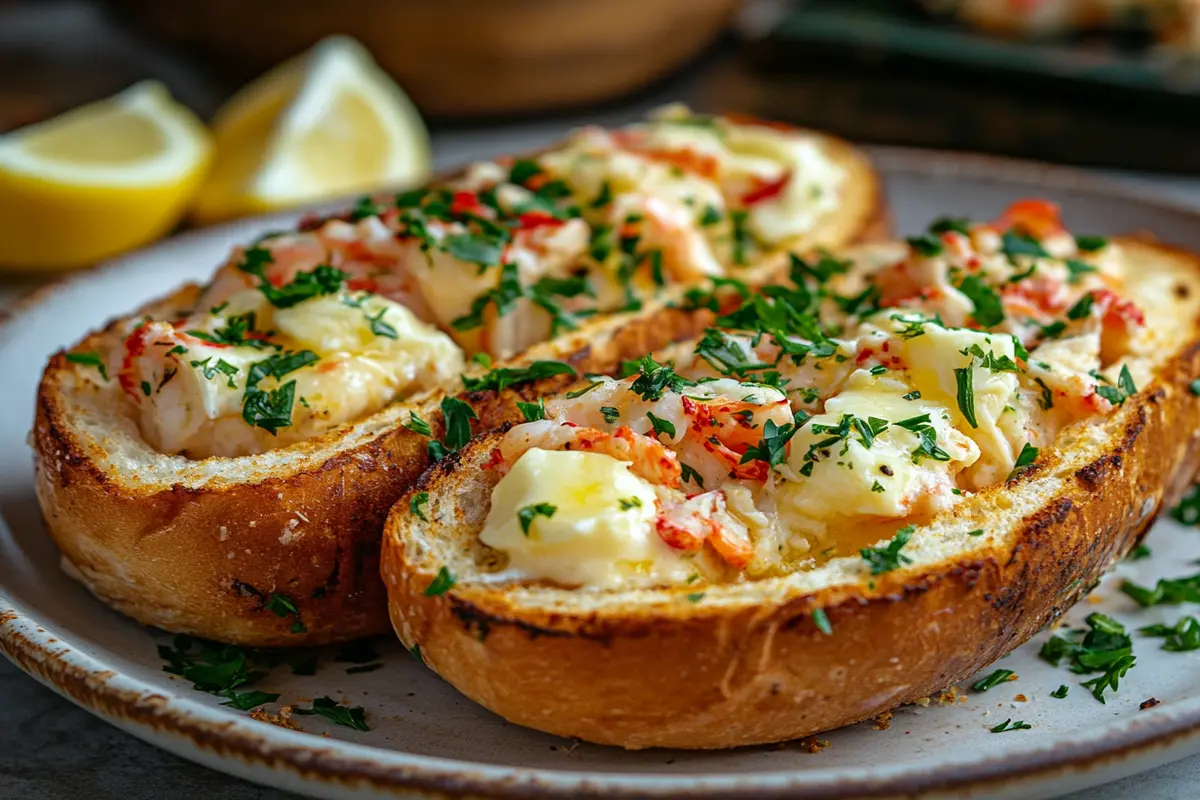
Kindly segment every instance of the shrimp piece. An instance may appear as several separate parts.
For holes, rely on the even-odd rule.
[[[763,405],[746,402],[719,400],[713,403],[698,402],[686,396],[681,396],[684,413],[690,420],[686,436],[717,461],[726,475],[736,478],[762,482],[767,479],[768,465],[758,459],[742,464],[742,458],[748,448],[758,444],[762,437],[762,430],[767,420],[772,420],[781,427],[794,421],[787,398]]]
[[[659,512],[655,520],[655,530],[664,542],[675,549],[693,552],[701,550],[707,542],[728,565],[738,569],[744,569],[753,558],[754,548],[747,528],[726,512],[725,494],[719,490],[713,490],[686,499],[679,503],[669,504],[659,503]]]
[[[663,266],[672,280],[680,282],[694,282],[708,277],[723,275],[724,269],[716,258],[704,234],[694,223],[695,211],[681,204],[671,203],[657,197],[647,197],[643,204],[644,219],[641,225],[643,247],[649,250],[657,248],[662,252]]]
[[[651,437],[635,433],[627,426],[622,426],[612,433],[549,420],[542,420],[515,426],[499,444],[500,458],[493,468],[504,474],[525,451],[535,447],[551,450],[578,450],[602,453],[622,461],[629,462],[633,473],[655,484],[675,488],[679,487],[682,471],[678,459],[673,452]]]
[[[1041,239],[1063,232],[1063,228],[1059,206],[1051,201],[1036,199],[1024,199],[1013,202],[1001,216],[994,221],[991,227],[1002,233],[1014,228],[1036,238]]]

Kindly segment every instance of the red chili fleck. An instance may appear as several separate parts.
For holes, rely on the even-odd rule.
[[[565,221],[557,218],[547,212],[539,211],[534,211],[520,215],[519,220],[519,226],[521,230],[532,230],[541,227],[557,227],[565,224]]]
[[[748,206],[774,198],[782,193],[792,178],[792,170],[787,170],[778,179],[767,181],[756,177],[754,180],[755,186],[742,196],[741,200],[744,205]]]
[[[346,282],[347,288],[352,291],[365,291],[373,293],[378,292],[378,281],[373,278],[353,278]]]
[[[480,207],[478,196],[470,192],[460,191],[454,193],[451,204],[451,213],[456,215],[473,214],[478,214]]]

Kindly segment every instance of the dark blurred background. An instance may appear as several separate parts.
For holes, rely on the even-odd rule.
[[[0,0],[0,132],[115,92],[139,78],[156,77],[204,118],[246,80],[334,32],[357,37],[413,98],[437,131],[469,131],[500,122],[550,120],[583,110],[601,116],[661,98],[681,96],[703,109],[746,111],[820,127],[863,141],[985,151],[1080,164],[1182,172],[1200,172],[1200,27],[1195,4],[1182,0],[1130,0],[1101,4],[1119,11],[1100,14],[1096,0],[745,0],[341,0],[93,0]]]

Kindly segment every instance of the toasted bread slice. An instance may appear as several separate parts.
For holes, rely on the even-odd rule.
[[[103,601],[143,623],[232,643],[260,646],[318,644],[383,632],[389,625],[378,565],[380,535],[387,510],[429,464],[429,436],[404,427],[415,414],[429,423],[432,437],[443,437],[442,398],[457,395],[471,404],[479,417],[473,430],[486,431],[515,416],[514,391],[463,394],[460,381],[430,386],[380,411],[318,437],[256,455],[194,459],[157,452],[145,441],[116,383],[88,379],[95,369],[60,352],[51,358],[39,387],[33,435],[37,491],[49,533],[62,552],[62,567]],[[600,315],[573,333],[534,347],[508,365],[540,359],[566,359],[579,371],[613,371],[622,360],[694,334],[706,324],[706,312],[687,313],[665,308],[681,291],[670,291],[635,315]],[[840,245],[882,236],[889,225],[882,187],[867,157],[846,142],[814,133],[844,173],[837,210],[787,244],[790,249]],[[189,285],[83,339],[71,351],[99,350],[128,333],[143,315],[170,320],[194,302],[202,288]],[[756,267],[740,268],[750,282],[775,270],[784,256],[782,249]],[[467,374],[486,372],[472,365]]]
[[[455,688],[509,720],[549,732],[622,747],[720,748],[792,739],[859,721],[949,687],[1020,645],[1078,601],[1107,569],[1133,547],[1160,510],[1176,502],[1200,463],[1200,400],[1188,387],[1200,371],[1200,257],[1157,245],[1121,239],[1132,269],[1158,274],[1177,302],[1177,324],[1168,324],[1168,345],[1145,365],[1153,379],[1107,416],[1092,416],[1065,427],[1030,470],[982,490],[916,528],[904,551],[912,562],[874,576],[858,556],[841,557],[782,576],[690,587],[618,589],[570,588],[551,582],[497,576],[479,539],[499,475],[487,466],[503,434],[495,431],[431,468],[413,490],[429,494],[421,516],[410,512],[409,497],[398,502],[386,524],[382,562],[392,620],[399,637]]]

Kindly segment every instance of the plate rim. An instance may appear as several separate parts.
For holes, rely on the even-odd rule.
[[[330,740],[237,718],[181,693],[164,694],[151,684],[117,673],[99,657],[62,643],[38,621],[38,615],[8,595],[0,581],[0,652],[20,669],[82,708],[150,743],[197,762],[259,782],[288,776],[291,788],[299,791],[409,793],[438,798],[483,797],[684,797],[759,798],[782,793],[795,798],[891,797],[934,790],[957,793],[1019,786],[1043,782],[1065,774],[1118,770],[1136,759],[1161,764],[1200,749],[1200,700],[1162,712],[1131,717],[1104,728],[1103,733],[1056,743],[1021,754],[972,761],[926,773],[911,770],[890,776],[817,776],[813,771],[787,770],[730,775],[696,774],[613,773],[516,767],[408,753],[370,745]],[[1101,195],[1194,220],[1200,229],[1200,209],[1134,183],[1047,163],[981,154],[882,146],[865,147],[885,182],[888,172],[937,177],[956,177],[994,184],[1022,184]],[[0,334],[67,287],[126,267],[125,260],[177,245],[181,240],[217,238],[236,228],[283,221],[300,215],[291,211],[189,231],[82,272],[65,274],[29,292],[0,314]]]

